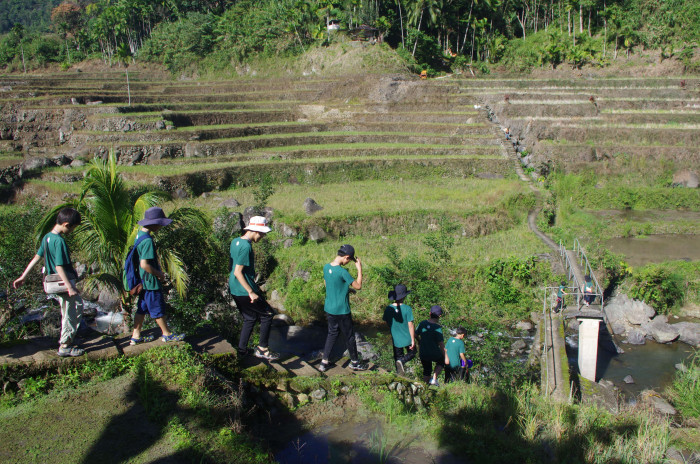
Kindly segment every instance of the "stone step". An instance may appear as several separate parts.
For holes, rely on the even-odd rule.
[[[321,373],[311,365],[297,356],[293,356],[284,360],[280,362],[280,365],[292,374],[292,375],[297,376],[316,377],[321,375]]]

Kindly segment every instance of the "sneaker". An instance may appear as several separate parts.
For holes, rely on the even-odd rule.
[[[330,363],[326,363],[322,362],[317,366],[317,370],[321,372],[326,372],[329,368],[330,370]]]
[[[363,371],[368,369],[368,365],[365,363],[358,361],[352,361],[349,367],[352,370],[359,371]]]
[[[237,356],[242,357],[246,356],[249,354],[249,350],[246,348],[247,349],[236,348],[236,350]]]
[[[429,385],[439,387],[440,385],[438,380],[436,379],[431,379],[429,383]]]
[[[57,354],[59,357],[78,357],[84,355],[85,351],[83,349],[73,346],[66,347],[59,347]]]
[[[168,342],[172,342],[181,341],[185,338],[185,334],[177,334],[171,333],[171,334],[167,336],[163,335],[162,337],[162,341],[167,343]]]
[[[258,347],[257,347],[254,352],[254,356],[258,358],[264,359],[270,361],[278,360],[280,355],[267,349],[263,351]]]
[[[400,360],[396,360],[395,364],[397,373],[402,376],[405,375],[405,371],[404,369],[403,362]]]

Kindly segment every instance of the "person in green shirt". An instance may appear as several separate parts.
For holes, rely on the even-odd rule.
[[[384,312],[383,319],[389,326],[391,333],[394,357],[397,373],[401,375],[405,375],[404,364],[415,357],[415,330],[413,312],[411,307],[403,303],[409,292],[404,284],[398,284],[389,294],[388,298],[394,302],[386,307]],[[406,349],[406,353],[404,355],[404,349]]]
[[[430,318],[421,322],[416,329],[416,338],[418,338],[420,346],[419,355],[423,368],[423,377],[425,382],[435,386],[440,386],[437,377],[442,371],[445,359],[445,349],[442,328],[439,323],[439,318],[443,315],[442,307],[435,305],[430,308]],[[435,363],[435,367],[433,370],[433,363]]]
[[[455,332],[456,333],[454,337],[449,338],[445,346],[445,382],[447,383],[456,380],[462,380],[466,378],[467,369],[467,360],[465,354],[465,345],[463,340],[467,333],[466,329],[462,327],[458,327]]]
[[[232,240],[230,247],[230,262],[229,289],[243,320],[237,351],[242,355],[248,354],[248,343],[255,324],[260,320],[260,333],[258,345],[252,354],[256,357],[270,361],[278,360],[279,355],[269,350],[269,337],[274,311],[265,299],[261,290],[255,281],[255,259],[252,244],[260,241],[271,229],[267,224],[267,219],[262,216],[254,216],[249,220],[249,224],[244,228],[245,232],[243,236]]]
[[[155,245],[151,234],[157,233],[161,228],[170,224],[172,220],[167,218],[161,207],[151,207],[144,213],[144,219],[137,223],[142,227],[137,233],[136,241],[143,236],[147,237],[140,240],[136,248],[139,260],[139,271],[143,286],[143,290],[139,293],[136,312],[134,316],[134,324],[130,346],[154,340],[152,336],[141,336],[141,330],[147,313],[155,320],[162,332],[162,342],[169,342],[184,340],[184,334],[175,334],[171,332],[165,319],[165,313],[166,305],[163,293],[163,283],[167,281],[166,275],[162,272],[157,255]]]
[[[557,294],[557,298],[556,303],[554,310],[555,313],[557,313],[564,308],[565,305],[564,296],[567,295],[566,290],[565,292],[567,283],[565,281],[561,281]]]
[[[82,320],[83,301],[79,291],[76,286],[77,275],[72,265],[68,248],[64,236],[72,232],[81,222],[81,214],[73,208],[63,208],[58,213],[55,224],[50,232],[43,237],[39,249],[20,277],[13,282],[14,289],[20,287],[33,267],[43,258],[45,262],[45,268],[46,274],[58,274],[64,283],[68,293],[56,294],[60,307],[62,322],[59,343],[58,356],[65,357],[75,357],[84,355],[84,350],[74,345],[74,341],[79,325]]]
[[[349,295],[350,287],[356,290],[362,289],[362,267],[360,259],[356,257],[354,247],[346,244],[341,246],[334,260],[324,266],[323,271],[326,294],[324,308],[328,322],[328,332],[321,362],[318,367],[319,371],[324,372],[330,368],[329,358],[339,332],[343,333],[351,360],[350,369],[355,370],[364,370],[368,368],[367,364],[359,360],[349,301]],[[358,278],[354,279],[344,267],[351,261],[355,262]]]

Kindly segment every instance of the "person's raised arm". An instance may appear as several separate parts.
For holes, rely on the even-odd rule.
[[[13,288],[17,288],[21,286],[26,278],[28,274],[39,261],[42,257],[38,255],[35,255],[32,260],[31,260],[22,274],[22,275],[13,282]]]
[[[359,256],[356,260],[355,264],[357,271],[357,278],[353,281],[351,285],[353,289],[360,290],[362,287],[362,278],[363,276],[362,271],[362,267],[361,262]]]

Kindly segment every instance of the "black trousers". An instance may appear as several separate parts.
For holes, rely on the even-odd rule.
[[[243,318],[243,323],[239,340],[238,349],[242,351],[246,350],[251,335],[255,324],[260,320],[260,329],[259,346],[263,348],[268,347],[269,337],[271,324],[274,314],[273,310],[264,298],[261,297],[252,304],[249,296],[240,296],[232,295],[237,307]]]
[[[448,383],[452,381],[468,381],[468,371],[463,367],[459,367],[453,368],[448,365],[445,365],[445,382]]]
[[[444,360],[432,360],[424,358],[420,358],[423,369],[423,373],[424,377],[431,377],[433,372],[433,364],[434,362],[436,369],[439,365],[444,367]]]
[[[416,354],[416,349],[411,350],[409,347],[403,347],[399,348],[392,344],[393,348],[393,352],[395,361],[401,361],[402,363],[406,363],[414,358]],[[404,354],[404,350],[407,352]]]
[[[328,360],[339,333],[342,332],[348,350],[352,361],[358,361],[358,355],[351,314],[338,315],[334,315],[326,313],[328,324],[328,332],[323,354],[323,359]]]

